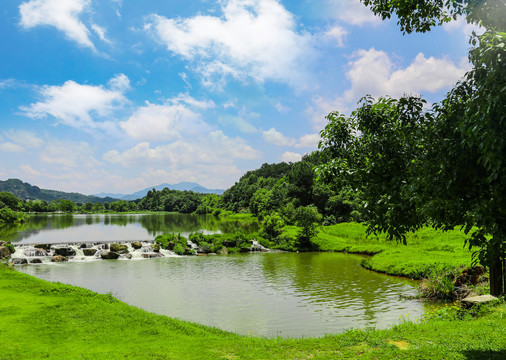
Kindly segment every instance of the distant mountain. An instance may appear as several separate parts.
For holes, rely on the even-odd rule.
[[[90,196],[77,193],[69,193],[60,191],[43,189],[28,183],[25,183],[18,179],[9,179],[5,181],[0,181],[0,192],[4,191],[9,192],[21,199],[26,200],[44,200],[49,202],[60,199],[67,200],[71,200],[77,203],[102,203],[115,201],[119,198],[107,197],[99,197],[91,195]]]
[[[109,193],[104,193],[96,194],[94,195],[99,197],[106,196],[112,197],[124,200],[135,200],[143,197],[147,195],[148,191],[154,189],[158,191],[168,188],[171,190],[188,191],[192,191],[198,193],[210,194],[212,193],[220,195],[225,191],[221,189],[209,189],[204,187],[197,183],[189,182],[182,182],[177,184],[170,184],[164,183],[156,186],[152,186],[128,195],[127,194]]]

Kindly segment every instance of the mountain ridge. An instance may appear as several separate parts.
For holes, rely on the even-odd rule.
[[[6,191],[11,193],[21,199],[26,200],[41,200],[50,202],[57,200],[70,200],[77,203],[84,203],[88,202],[93,203],[100,203],[111,202],[119,200],[118,198],[108,197],[99,197],[92,195],[86,195],[75,192],[67,192],[45,189],[41,189],[40,187],[29,184],[19,179],[9,179],[4,181],[0,180],[0,192]]]
[[[122,200],[135,200],[144,197],[150,190],[154,189],[158,191],[168,188],[171,190],[186,191],[191,191],[199,193],[210,194],[216,194],[221,195],[225,191],[221,189],[209,189],[197,183],[193,182],[179,182],[181,183],[173,184],[164,183],[155,186],[151,186],[131,194],[111,193],[107,193],[103,192],[99,194],[94,194],[94,196],[100,197],[104,196],[115,197]]]

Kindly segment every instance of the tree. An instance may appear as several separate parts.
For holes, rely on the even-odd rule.
[[[74,211],[75,205],[73,201],[69,200],[61,199],[63,200],[59,200],[58,207],[59,210],[63,212],[71,213]]]
[[[281,217],[278,213],[274,213],[266,216],[265,217],[262,224],[262,235],[270,241],[274,241],[282,234],[283,228],[285,224]]]
[[[296,209],[296,224],[302,228],[297,235],[297,240],[298,238],[300,248],[309,249],[313,247],[311,240],[313,238],[317,235],[317,224],[321,219],[321,215],[318,211],[316,207],[311,205],[312,206],[302,206]]]
[[[497,295],[505,290],[504,261],[506,250],[506,136],[506,34],[506,1],[448,1],[436,0],[432,2],[363,0],[376,13],[387,19],[396,12],[402,30],[409,33],[413,31],[425,32],[435,25],[449,21],[459,15],[465,15],[469,22],[482,24],[487,29],[481,37],[474,35],[471,40],[473,47],[468,56],[474,68],[449,93],[444,100],[429,111],[423,110],[424,100],[414,97],[404,97],[398,100],[385,97],[375,101],[369,97],[363,99],[359,108],[348,117],[336,112],[328,115],[329,123],[322,133],[321,149],[330,160],[320,167],[320,177],[324,180],[349,184],[360,193],[363,214],[369,225],[369,231],[385,231],[393,238],[403,240],[406,232],[427,225],[445,230],[461,224],[470,236],[469,247],[479,247],[479,260],[490,269],[491,293]]]

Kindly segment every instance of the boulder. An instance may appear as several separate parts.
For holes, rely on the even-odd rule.
[[[60,255],[56,255],[51,258],[51,262],[64,262],[68,261],[68,258],[64,256]]]
[[[83,252],[85,256],[94,256],[97,251],[97,249],[91,248],[87,248],[83,249]]]
[[[81,249],[87,248],[87,244],[86,243],[82,243],[80,246]]]
[[[112,251],[107,251],[109,252],[102,253],[101,256],[102,259],[118,259],[120,255],[119,253]]]
[[[160,244],[156,243],[152,245],[153,251],[158,253],[159,252],[161,247]]]
[[[10,257],[11,253],[10,249],[5,246],[1,245],[3,246],[0,246],[0,259],[5,258],[6,258]]]
[[[131,244],[132,248],[137,249],[135,250],[140,249],[142,248],[142,243],[138,241],[133,242]]]
[[[124,254],[119,257],[121,258],[130,259],[132,258],[132,254],[128,253],[126,254]]]
[[[33,258],[35,259],[30,259],[29,263],[32,264],[41,264],[42,262],[42,260],[38,258]]]
[[[34,247],[37,248],[43,249],[47,251],[49,251],[51,248],[51,244],[35,244]]]
[[[26,258],[14,258],[9,261],[14,265],[20,265],[27,264],[28,262]]]
[[[164,256],[158,253],[142,253],[142,257],[145,258],[156,258]]]
[[[66,257],[73,256],[77,255],[76,254],[75,250],[69,247],[65,247],[61,248],[58,248],[54,249],[55,256],[56,255],[60,255]]]
[[[115,252],[120,254],[124,254],[130,252],[128,251],[128,247],[127,245],[112,243],[114,244],[110,244],[110,250],[111,252]]]
[[[175,244],[175,242],[173,241],[169,241],[171,242],[168,242],[166,249],[171,251],[174,250]]]
[[[218,254],[223,255],[227,255],[228,253],[228,249],[225,247],[223,247],[217,251]]]
[[[499,300],[497,297],[490,295],[483,295],[479,296],[467,297],[462,300],[463,305],[466,306],[470,306],[478,304],[487,303],[492,301]]]

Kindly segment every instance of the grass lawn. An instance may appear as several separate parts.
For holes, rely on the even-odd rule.
[[[349,358],[374,359],[506,359],[506,306],[503,301],[468,312],[455,305],[449,305],[429,311],[424,319],[420,319],[415,323],[405,322],[385,330],[353,329],[341,334],[312,339],[270,339],[241,336],[216,329],[149,313],[121,302],[109,295],[102,295],[77,287],[56,283],[51,283],[20,273],[0,264],[0,359],[245,359],[334,359]],[[428,229],[409,236],[407,246],[390,242],[381,237],[364,237],[364,228],[357,224],[342,224],[322,228],[316,241],[322,250],[378,254],[368,260],[366,265],[378,270],[396,274],[421,276],[436,264],[442,267],[470,265],[470,252],[463,249],[463,234],[458,231],[438,234]]]

